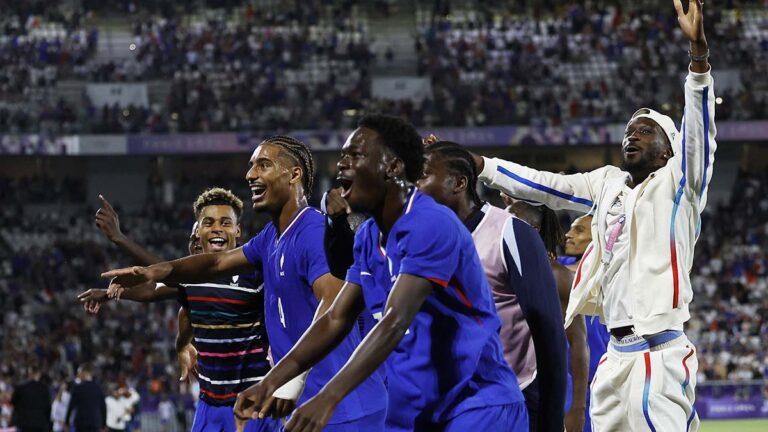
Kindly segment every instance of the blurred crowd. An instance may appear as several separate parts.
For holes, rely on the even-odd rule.
[[[756,174],[740,173],[733,188],[730,202],[718,205],[711,203],[704,217],[701,236],[697,245],[692,275],[695,298],[691,305],[691,318],[688,335],[698,348],[700,381],[711,380],[741,381],[768,378],[768,258],[768,173]]]
[[[675,11],[671,8],[649,8],[640,3],[632,5],[598,2],[574,2],[533,9],[524,14],[511,2],[468,10],[453,10],[448,6],[419,14],[421,30],[416,41],[420,74],[429,78],[433,88],[434,98],[421,104],[403,103],[400,109],[416,124],[461,125],[473,126],[513,124],[559,125],[565,122],[623,122],[640,106],[655,106],[677,119],[682,113],[682,79],[688,63],[687,44],[678,27]],[[740,70],[742,88],[718,92],[724,103],[717,108],[719,120],[765,118],[768,86],[761,65],[768,61],[768,14],[753,2],[739,2],[726,7],[705,8],[707,35],[713,41],[711,63],[717,68],[736,68]]]
[[[131,21],[131,55],[123,59],[100,60],[93,58],[100,31],[83,25],[82,16],[105,10],[96,4],[82,10],[34,15],[35,9],[2,17],[4,34],[0,40],[0,61],[7,65],[0,74],[0,131],[116,133],[148,133],[309,129],[350,127],[351,111],[399,112],[417,125],[474,126],[514,124],[553,126],[571,122],[593,123],[624,122],[637,107],[652,106],[679,119],[683,106],[681,83],[688,62],[687,47],[679,31],[674,10],[581,1],[554,4],[522,1],[492,2],[479,1],[469,9],[454,8],[449,1],[423,2],[416,6],[415,47],[419,74],[430,81],[433,95],[422,100],[390,100],[371,97],[371,68],[376,55],[391,56],[393,52],[375,53],[368,17],[371,9],[355,0],[232,0],[228,1],[199,1],[187,10],[165,6],[163,2],[108,1]],[[768,13],[759,1],[736,1],[706,9],[707,36],[713,41],[711,61],[716,68],[736,69],[738,77],[718,81],[718,120],[747,120],[768,118],[768,80],[761,67],[768,61]],[[165,82],[158,98],[146,106],[95,105],[86,97],[76,103],[39,89],[51,87],[63,73],[84,82]],[[11,104],[12,99],[36,103]]]

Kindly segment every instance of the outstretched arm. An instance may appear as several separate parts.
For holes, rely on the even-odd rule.
[[[122,289],[116,291],[114,296],[110,296],[109,289],[90,289],[78,295],[78,299],[82,303],[85,310],[91,313],[98,313],[102,305],[112,299],[118,300],[121,298],[137,302],[146,303],[175,299],[178,293],[177,288],[167,286],[163,284],[157,284],[153,282],[142,284],[128,290]]]
[[[199,254],[171,261],[159,263],[148,267],[142,267],[138,266],[113,270],[101,274],[102,278],[114,278],[111,284],[117,288],[129,289],[148,282],[163,282],[167,284],[197,283],[206,281],[219,276],[232,276],[252,271],[254,267],[245,256],[243,248],[239,248],[226,252]]]
[[[119,249],[133,258],[137,264],[146,266],[164,261],[153,254],[124,235],[120,229],[119,218],[117,213],[109,202],[101,195],[98,196],[102,206],[97,212],[95,218],[95,224],[108,240],[115,244]]]

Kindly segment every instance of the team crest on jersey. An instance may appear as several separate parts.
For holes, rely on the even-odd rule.
[[[239,279],[239,275],[236,275],[232,277],[232,283],[231,281],[230,285],[235,286],[239,285],[238,284]]]

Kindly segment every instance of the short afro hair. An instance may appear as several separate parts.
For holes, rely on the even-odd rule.
[[[399,117],[380,114],[371,114],[363,117],[358,123],[358,127],[363,127],[371,129],[375,131],[380,135],[385,146],[392,150],[396,156],[403,160],[405,168],[406,179],[411,182],[415,182],[422,177],[425,159],[423,142],[421,137],[413,125]]]
[[[198,218],[203,208],[212,205],[227,205],[232,207],[239,221],[243,211],[243,202],[229,190],[218,187],[214,187],[206,190],[198,196],[193,205],[194,214],[196,219]]]

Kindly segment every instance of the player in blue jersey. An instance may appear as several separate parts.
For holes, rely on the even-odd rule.
[[[315,321],[299,342],[260,383],[241,394],[239,403],[244,414],[264,416],[272,410],[267,398],[279,386],[321,361],[354,328],[359,313],[371,313],[379,321],[338,374],[329,381],[318,394],[297,409],[285,429],[291,432],[320,431],[338,408],[338,403],[382,365],[386,365],[389,400],[386,431],[528,431],[528,420],[525,405],[514,374],[503,358],[499,332],[500,325],[489,287],[470,234],[453,212],[415,189],[412,184],[421,177],[424,161],[421,137],[411,125],[396,117],[376,115],[363,118],[342,148],[339,179],[351,209],[372,216],[357,231],[354,247],[354,263],[348,272],[346,284],[329,311]]]
[[[191,372],[200,379],[200,397],[191,431],[234,432],[236,428],[233,412],[233,407],[237,393],[264,375],[270,368],[267,357],[268,342],[263,327],[263,294],[261,290],[261,273],[241,275],[227,279],[209,280],[204,283],[170,287],[151,283],[113,294],[125,299],[142,302],[151,302],[177,298],[182,306],[179,312],[179,330],[176,345],[182,381]],[[243,202],[229,191],[219,188],[212,188],[202,192],[193,205],[196,221],[190,236],[189,251],[191,255],[204,252],[222,253],[235,248],[240,235],[240,218],[243,208]],[[102,207],[97,214],[97,224],[105,236],[139,262],[161,261],[120,233],[118,215],[105,198],[101,197]],[[90,312],[98,312],[99,306],[108,299],[106,290],[90,290],[78,296]],[[277,432],[280,426],[276,420],[263,419],[248,424],[245,430],[249,432]]]
[[[304,144],[290,137],[279,136],[266,139],[252,154],[246,178],[251,188],[254,210],[269,214],[273,220],[261,233],[242,247],[223,253],[197,255],[146,267],[136,267],[106,272],[103,277],[116,277],[113,285],[129,287],[149,282],[194,283],[220,276],[235,275],[261,266],[264,275],[265,321],[274,360],[279,361],[297,341],[311,323],[314,315],[324,313],[337,296],[343,282],[330,274],[323,249],[324,215],[317,210],[307,206],[307,198],[312,189],[314,164],[309,150]],[[339,408],[325,430],[345,432],[383,431],[386,408],[386,391],[381,374],[374,374],[339,403]],[[352,354],[361,338],[356,328],[338,344],[337,348],[305,377],[300,377],[269,397],[273,416],[283,416],[291,412],[297,399],[299,403],[314,396]]]
[[[565,333],[556,284],[545,243],[530,224],[482,201],[477,194],[477,174],[472,155],[456,143],[441,141],[432,136],[425,140],[427,159],[423,178],[418,181],[418,188],[455,212],[471,233],[491,288],[497,312],[501,321],[500,335],[505,358],[516,374],[526,400],[531,431],[562,432],[564,423],[564,404],[566,381]]]

